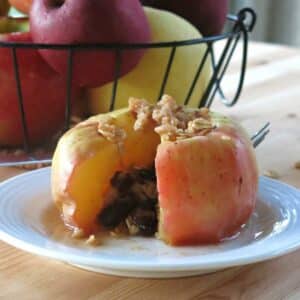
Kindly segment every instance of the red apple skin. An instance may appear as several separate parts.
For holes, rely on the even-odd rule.
[[[106,0],[78,0],[74,1],[66,0],[61,7],[54,7],[55,0],[34,0],[30,12],[30,22],[33,40],[38,43],[72,44],[81,43],[85,44],[106,43],[145,43],[151,40],[149,26],[143,9],[138,0],[120,0],[116,1]],[[111,81],[114,79],[116,56],[114,51],[101,51],[85,51],[75,53],[74,58],[73,81],[77,86],[92,87],[96,87]],[[65,74],[67,69],[67,51],[62,51],[44,50],[39,52],[49,64],[57,71],[62,74]],[[124,75],[137,65],[145,50],[123,51],[120,74]]]
[[[258,182],[258,172],[255,158],[250,141],[240,130],[225,124],[206,136],[200,136],[175,142],[164,142],[158,148],[156,159],[156,171],[159,196],[160,214],[159,236],[168,243],[172,245],[189,245],[205,243],[216,243],[238,232],[243,224],[247,222],[255,207]]]
[[[29,49],[17,49],[17,55],[22,92],[30,143],[37,144],[45,141],[63,127],[64,120],[66,93],[66,78],[59,75],[42,59],[37,50]],[[7,48],[0,48],[0,144],[8,146],[19,146],[23,144],[22,123],[19,109],[17,92],[13,66],[11,49]],[[30,33],[26,32],[18,33],[0,34],[0,41],[17,42],[32,42]],[[74,90],[72,99],[79,95],[79,90]]]
[[[229,1],[227,0],[184,0],[186,1],[178,0],[142,0],[143,5],[149,6],[170,11],[181,16],[189,21],[198,28],[201,33],[205,36],[210,36],[219,34],[222,32],[228,11]]]

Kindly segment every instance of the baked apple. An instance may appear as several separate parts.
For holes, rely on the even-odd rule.
[[[180,106],[169,96],[165,96],[157,105],[151,105],[144,100],[132,99],[128,108],[94,117],[80,124],[62,137],[55,152],[52,171],[52,191],[54,200],[62,215],[66,225],[87,235],[97,231],[116,230],[125,227],[130,235],[154,235],[172,245],[191,245],[203,243],[215,243],[233,235],[247,222],[255,206],[258,180],[258,171],[251,141],[241,127],[227,117],[211,112],[207,109],[193,109]]]

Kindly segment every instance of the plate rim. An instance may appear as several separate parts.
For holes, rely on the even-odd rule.
[[[185,259],[183,263],[177,262],[176,264],[168,262],[157,262],[157,264],[153,264],[153,262],[148,263],[144,261],[140,262],[136,261],[132,262],[121,261],[117,259],[105,258],[90,258],[75,254],[69,254],[66,258],[66,254],[55,249],[47,249],[19,239],[7,233],[0,227],[0,240],[14,247],[33,254],[73,264],[94,266],[113,269],[112,270],[150,271],[166,272],[167,271],[189,271],[220,269],[251,264],[269,260],[292,252],[300,248],[300,234],[298,240],[291,241],[284,247],[271,251],[266,251],[258,254],[256,253],[249,253],[238,258],[234,257],[224,260],[219,260],[215,262],[195,262],[195,260],[188,262]],[[50,175],[51,167],[46,167],[44,168],[28,172],[10,178],[0,183],[0,192],[3,187],[8,186],[17,182],[23,178],[39,175],[43,173]],[[275,184],[290,189],[294,194],[296,193],[300,195],[300,190],[283,182],[262,176],[260,178],[260,184]],[[233,251],[241,248],[231,250]]]

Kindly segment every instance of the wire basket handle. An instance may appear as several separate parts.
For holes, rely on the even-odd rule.
[[[199,104],[199,107],[210,107],[212,104],[217,92],[220,94],[222,103],[227,106],[230,107],[236,104],[240,96],[244,83],[247,64],[248,56],[248,50],[249,34],[253,29],[256,23],[256,14],[252,8],[244,8],[236,15],[228,15],[228,19],[235,22],[232,31],[234,34],[228,38],[223,51],[218,62],[215,61],[215,52],[213,47],[211,47],[210,51],[214,73],[202,98]],[[242,54],[240,75],[236,91],[231,100],[226,98],[221,87],[221,83],[227,70],[232,57],[241,38],[243,47]]]

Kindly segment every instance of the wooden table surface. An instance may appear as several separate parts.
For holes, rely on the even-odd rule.
[[[171,280],[150,280],[121,278],[96,274],[80,270],[62,263],[28,254],[0,242],[0,299],[152,299],[250,299],[262,299],[266,300],[287,299],[300,299],[300,251],[266,262],[227,270],[209,275],[190,278]],[[249,64],[244,91],[238,104],[233,108],[227,109],[220,105],[216,105],[216,109],[223,111],[240,120],[252,133],[267,121],[272,122],[272,132],[265,141],[257,150],[257,154],[261,172],[270,171],[277,172],[281,180],[300,188],[300,171],[293,167],[300,157],[300,50],[265,44],[251,43],[249,53]],[[232,90],[238,66],[235,61],[226,80],[226,86]],[[13,168],[0,168],[0,179],[3,180],[23,171]]]

